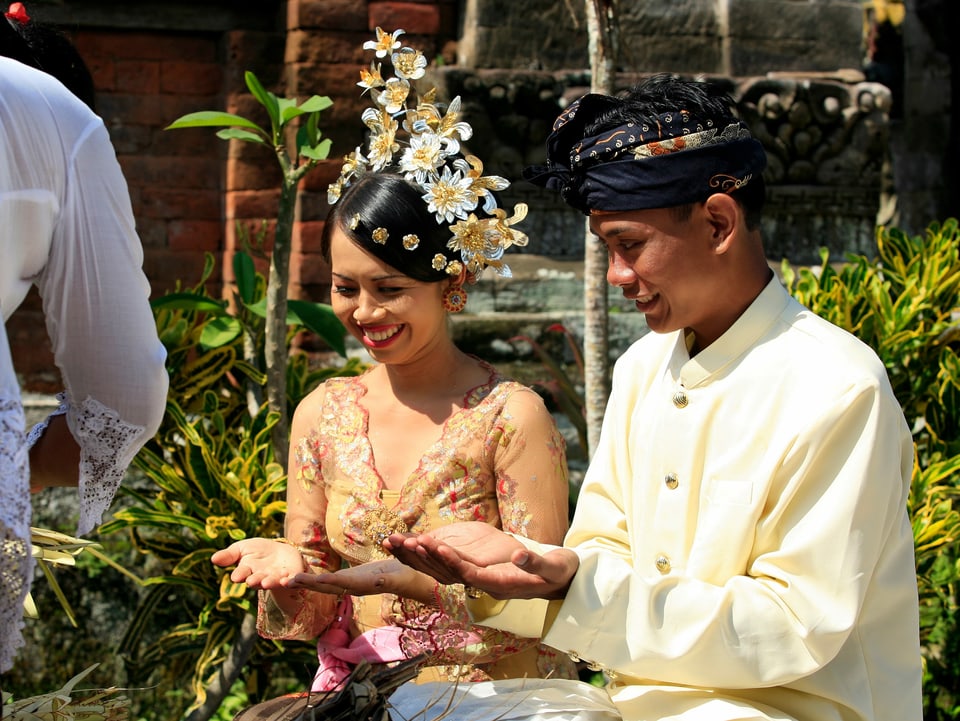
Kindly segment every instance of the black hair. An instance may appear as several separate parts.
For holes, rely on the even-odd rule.
[[[593,136],[628,123],[656,125],[658,115],[683,109],[688,113],[693,121],[721,128],[738,121],[735,103],[721,85],[707,81],[684,79],[671,74],[663,73],[648,77],[621,95],[611,99],[593,118],[585,121],[583,137]],[[762,177],[752,178],[747,185],[729,194],[743,207],[747,228],[758,228],[766,194],[765,184]],[[689,217],[692,205],[686,204],[674,208],[676,218],[682,221]]]
[[[13,59],[42,71],[54,77],[92,110],[96,112],[94,84],[88,67],[69,38],[53,26],[30,19],[24,22],[6,17],[0,20],[0,55]]]
[[[710,121],[719,128],[737,121],[734,102],[719,84],[680,78],[671,74],[661,73],[643,80],[616,98],[619,102],[611,103],[587,125],[588,135],[609,127],[613,127],[631,122],[638,124],[656,125],[659,115],[683,109],[694,122],[700,121],[705,124]]]
[[[341,230],[360,248],[409,277],[422,282],[437,282],[450,277],[442,267],[437,271],[432,261],[437,254],[443,255],[446,261],[459,260],[459,254],[446,247],[451,235],[448,224],[437,222],[434,214],[428,210],[422,189],[399,174],[390,171],[366,174],[346,188],[328,215],[321,235],[321,253],[329,263],[331,237],[335,228]],[[419,241],[411,251],[404,245],[404,236],[415,235]],[[385,242],[377,242],[373,236],[378,229],[386,230],[387,236]]]

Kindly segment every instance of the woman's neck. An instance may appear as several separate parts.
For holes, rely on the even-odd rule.
[[[415,363],[398,365],[385,363],[381,368],[382,378],[397,398],[440,397],[452,395],[461,395],[477,384],[481,370],[477,361],[459,349],[452,342],[437,349],[426,358],[422,358]]]

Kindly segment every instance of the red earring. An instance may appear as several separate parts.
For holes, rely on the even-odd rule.
[[[467,292],[459,285],[450,285],[443,293],[441,300],[443,306],[445,310],[451,313],[457,313],[463,310],[466,304],[467,298]]]

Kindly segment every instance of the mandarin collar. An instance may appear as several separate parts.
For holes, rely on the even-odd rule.
[[[715,341],[692,358],[688,357],[693,338],[692,334],[685,336],[679,331],[674,353],[685,356],[680,368],[680,381],[683,387],[692,388],[706,382],[725,367],[738,359],[766,333],[790,302],[791,297],[775,274],[761,292],[729,329]]]

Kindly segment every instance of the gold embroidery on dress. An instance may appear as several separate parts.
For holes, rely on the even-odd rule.
[[[358,555],[369,555],[368,560],[373,560],[389,558],[390,556],[382,547],[383,541],[390,535],[394,533],[404,533],[409,530],[406,524],[399,515],[381,506],[365,511],[360,520],[359,524],[364,536],[370,543],[361,548],[355,549]]]

